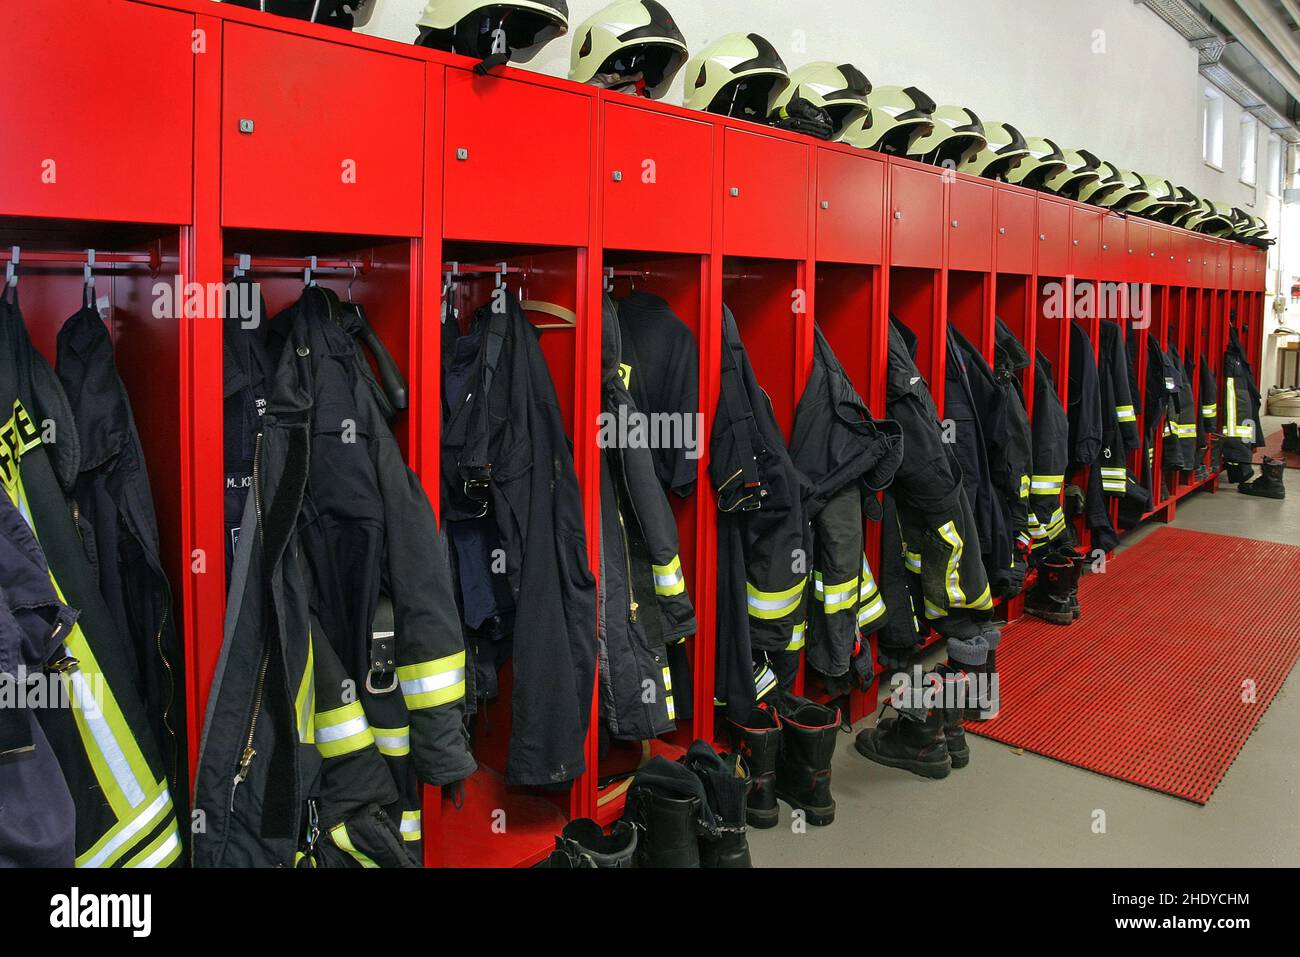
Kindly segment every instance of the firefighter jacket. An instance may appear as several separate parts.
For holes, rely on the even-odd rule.
[[[1077,467],[1089,467],[1096,462],[1102,446],[1103,436],[1102,403],[1096,353],[1087,332],[1076,322],[1070,322],[1068,409],[1070,464]]]
[[[1040,351],[1036,353],[1032,423],[1033,437],[1033,466],[1029,486],[1029,530],[1032,552],[1037,553],[1045,546],[1053,545],[1064,538],[1068,541],[1068,531],[1062,507],[1065,474],[1069,464],[1070,453],[1068,417],[1054,382],[1052,364]]]
[[[807,616],[805,606],[811,548],[811,533],[804,506],[813,491],[810,482],[793,464],[768,397],[757,382],[731,311],[723,306],[720,395],[710,441],[710,480],[716,490],[719,512],[717,554],[718,594],[717,654],[715,698],[726,707],[728,717],[737,722],[747,721],[757,699],[775,687],[775,676],[766,663],[776,657],[798,661],[798,649],[804,642]],[[787,666],[785,678],[794,676]]]
[[[790,451],[794,466],[813,484],[806,506],[813,533],[813,585],[810,597],[807,660],[811,668],[832,679],[847,674],[856,652],[861,653],[861,637],[872,632],[885,613],[885,605],[865,553],[865,520],[881,517],[876,494],[890,484],[903,456],[901,430],[895,421],[875,421],[819,328],[814,326],[814,365],[795,412]]]
[[[224,484],[225,569],[228,583],[246,502],[252,483],[252,469],[256,440],[275,373],[275,364],[266,341],[270,326],[268,309],[259,297],[257,315],[246,319],[237,315],[223,317],[223,430],[225,475]],[[239,291],[236,302],[252,302],[250,291]],[[244,285],[255,288],[251,279],[243,277],[233,281],[232,286]]]
[[[964,487],[960,462],[950,443],[944,441],[943,429],[933,398],[913,359],[916,337],[902,323],[891,317],[887,357],[886,414],[898,423],[903,437],[903,456],[890,489],[896,505],[900,555],[904,568],[920,578],[920,611],[935,628],[946,634],[957,618],[966,619],[972,613],[988,613],[994,603],[980,552],[980,537]],[[905,633],[909,625],[905,601],[898,601],[898,620]],[[895,617],[895,602],[887,590],[885,596],[893,625]],[[882,577],[891,565],[882,562]],[[893,590],[902,597],[896,584]]]
[[[37,719],[37,707],[48,702],[29,700],[32,676],[42,677],[46,662],[56,657],[63,636],[76,621],[77,613],[58,599],[44,555],[22,514],[8,496],[0,496],[0,867],[73,867],[75,859],[75,807],[57,758]]]
[[[991,367],[980,350],[956,329],[949,327],[948,385],[945,394],[946,415],[957,427],[957,454],[963,457],[962,422],[957,417],[960,407],[968,406],[976,421],[977,431],[983,442],[983,454],[976,456],[972,465],[985,471],[988,491],[984,493],[990,503],[987,529],[981,526],[981,543],[986,572],[995,597],[1005,597],[1020,592],[1026,567],[1020,551],[1028,549],[1027,516],[1027,487],[1031,463],[1030,427],[1018,380],[1018,361],[1028,359],[1018,342],[995,344],[994,356],[1000,372]],[[963,475],[969,494],[970,476],[973,471],[963,458]],[[1016,543],[1019,538],[1024,542],[1023,548]]]
[[[58,687],[70,706],[40,708],[37,717],[62,770],[75,807],[77,866],[168,866],[180,859],[182,847],[173,800],[132,670],[129,646],[102,597],[72,517],[68,499],[79,472],[79,446],[67,399],[52,369],[31,345],[13,292],[0,305],[0,418],[0,479],[9,502],[22,514],[45,555],[57,600],[80,614],[59,632],[59,647],[46,660],[46,673],[59,676]]]
[[[1202,352],[1199,356],[1199,377],[1198,398],[1199,402],[1198,435],[1198,448],[1208,448],[1210,434],[1218,431],[1218,391],[1216,379],[1207,356]],[[1190,364],[1192,358],[1189,352],[1187,359]]]
[[[621,365],[627,389],[637,409],[647,414],[672,413],[682,429],[682,442],[662,443],[651,451],[661,484],[681,497],[690,496],[695,487],[703,437],[699,431],[699,351],[693,333],[662,298],[646,292],[634,291],[627,297],[617,302],[617,308],[621,337]]]
[[[161,563],[158,527],[142,449],[129,398],[114,364],[113,347],[106,327],[95,308],[87,302],[59,331],[57,347],[57,373],[67,394],[77,426],[82,459],[74,493],[78,507],[76,518],[87,555],[119,633],[126,638],[129,655],[174,796],[188,794],[179,737],[184,713],[181,650],[172,615],[171,589]]]
[[[196,806],[204,813],[205,829],[194,837],[197,866],[415,866],[420,849],[419,781],[441,786],[458,782],[475,770],[464,732],[465,652],[452,593],[446,546],[420,483],[405,464],[377,397],[382,393],[352,337],[337,322],[339,303],[327,290],[309,286],[299,301],[274,320],[267,342],[278,363],[255,446],[253,475],[231,577],[222,653],[214,676],[196,780]]]
[[[1229,325],[1229,343],[1224,355],[1223,372],[1224,403],[1222,410],[1223,460],[1248,465],[1253,461],[1253,450],[1261,446],[1262,442],[1259,425],[1261,409],[1261,398],[1251,366],[1235,326]]]
[[[1137,482],[1130,476],[1127,466],[1128,452],[1141,446],[1125,363],[1123,332],[1118,324],[1104,320],[1100,323],[1098,366],[1102,433],[1101,446],[1095,467],[1090,471],[1085,498],[1085,519],[1092,532],[1093,544],[1104,551],[1111,551],[1118,543],[1118,536],[1111,520],[1109,504],[1113,497],[1124,497]]]
[[[1198,412],[1192,376],[1174,348],[1162,353],[1166,378],[1174,383],[1175,387],[1171,394],[1171,402],[1164,428],[1163,464],[1166,468],[1188,470],[1195,466]]]
[[[696,632],[696,621],[680,558],[676,521],[656,471],[647,425],[625,386],[626,367],[620,363],[620,322],[612,299],[603,297],[603,393],[601,431],[601,563],[599,579],[599,649],[600,709],[604,724],[613,739],[640,741],[675,730],[680,696],[690,699],[689,670],[674,670],[666,649]]]
[[[506,583],[514,614],[512,712],[506,781],[513,786],[555,786],[573,779],[585,771],[584,742],[591,715],[597,656],[597,588],[588,558],[581,493],[555,390],[538,338],[514,296],[508,292],[500,299],[501,311],[487,305],[476,310],[468,332],[470,359],[462,393],[450,399],[442,439],[443,518],[448,524],[487,517],[504,558]],[[458,569],[462,593],[474,581],[498,576],[485,554],[478,562],[461,561]]]

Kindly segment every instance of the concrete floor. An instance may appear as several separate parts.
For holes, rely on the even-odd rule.
[[[1300,680],[1293,672],[1205,807],[969,735],[972,763],[937,782],[870,763],[855,752],[852,735],[840,735],[832,773],[838,815],[833,825],[792,834],[789,806],[781,804],[781,823],[770,831],[749,831],[754,866],[819,867],[852,866],[1238,866],[1297,866],[1300,860]],[[1288,498],[1283,502],[1245,497],[1225,483],[1217,495],[1201,492],[1179,504],[1175,524],[1180,527],[1300,545],[1300,470],[1287,470]],[[1106,833],[1092,833],[1095,811],[1105,811]],[[1130,544],[1157,527],[1140,529],[1125,539]],[[1277,429],[1281,420],[1265,420],[1266,435]],[[857,724],[855,731],[875,723],[874,715]],[[1291,580],[1278,587],[1300,588]]]

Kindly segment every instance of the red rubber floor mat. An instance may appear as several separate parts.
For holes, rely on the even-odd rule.
[[[1300,655],[1300,547],[1165,527],[1109,561],[1105,573],[1085,576],[1079,593],[1083,616],[1070,627],[1053,625],[1028,616],[1007,627],[997,656],[1002,710],[995,720],[965,725],[970,732],[1109,776],[1205,805]]]
[[[1281,448],[1284,433],[1279,429],[1267,437],[1263,448],[1257,450],[1254,456],[1254,464],[1261,464],[1264,456],[1267,455],[1272,458],[1282,460],[1287,468],[1300,469],[1300,454],[1292,452],[1283,452]]]

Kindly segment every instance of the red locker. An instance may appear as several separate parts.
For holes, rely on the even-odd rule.
[[[1102,213],[1098,209],[1075,205],[1071,210],[1071,270],[1077,277],[1090,279],[1099,277],[1102,269],[1101,236]]]
[[[1110,281],[1121,281],[1126,278],[1125,267],[1128,257],[1128,251],[1125,219],[1115,214],[1103,214],[1101,238],[1102,242],[1101,265],[1101,278]]]
[[[92,220],[187,223],[191,220],[194,71],[195,18],[182,12],[109,0],[46,0],[34,8],[8,10],[10,20],[0,32],[0,83],[7,92],[0,157],[0,210],[11,215]]]
[[[1127,259],[1121,278],[1131,282],[1144,282],[1149,274],[1149,244],[1150,240],[1148,223],[1130,218],[1126,224]]]
[[[878,264],[883,257],[885,163],[867,153],[856,155],[829,149],[818,149],[817,153],[816,256],[819,261]]]
[[[949,202],[949,246],[948,265],[950,269],[983,272],[992,271],[992,260],[993,188],[985,183],[959,178],[951,183]]]
[[[723,241],[725,254],[783,259],[805,259],[808,251],[808,221],[809,149],[804,145],[775,137],[728,128],[725,132],[724,163]]]
[[[448,68],[446,78],[444,158],[444,238],[568,246],[587,244],[590,206],[592,96],[581,88],[573,91]]]
[[[1148,224],[1148,254],[1145,279],[1156,284],[1176,286],[1179,282],[1174,274],[1175,267],[1171,231],[1155,223]]]
[[[420,62],[240,24],[229,24],[225,29],[222,113],[222,223],[233,227],[406,236],[420,235],[422,222],[425,67]],[[354,98],[337,94],[342,78],[363,76],[373,95]]]
[[[1070,208],[1063,203],[1040,197],[1038,204],[1038,222],[1039,244],[1037,273],[1041,276],[1064,277],[1070,273],[1071,263],[1071,235]]]
[[[937,269],[941,265],[943,253],[943,220],[944,212],[943,179],[939,173],[891,163],[891,257],[893,265]]]
[[[996,194],[996,268],[999,273],[1029,275],[1033,272],[1034,252],[1037,245],[1035,233],[1035,197],[1027,193],[1009,189],[997,189]]]
[[[714,126],[617,102],[604,103],[604,151],[602,175],[604,198],[604,246],[614,249],[645,249],[672,252],[708,252],[711,235],[711,176]]]

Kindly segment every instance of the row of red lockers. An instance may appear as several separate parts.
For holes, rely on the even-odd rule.
[[[0,77],[13,90],[39,83],[40,95],[13,101],[0,163],[0,233],[33,244],[69,244],[82,235],[129,248],[143,235],[157,240],[185,281],[220,282],[235,251],[311,254],[367,251],[373,320],[412,379],[413,404],[402,434],[415,469],[436,490],[438,408],[436,315],[444,260],[511,261],[535,270],[549,297],[576,310],[576,335],[543,337],[570,423],[593,422],[574,437],[590,528],[596,529],[598,455],[594,442],[602,269],[619,264],[666,297],[700,337],[703,404],[716,394],[717,316],[724,294],[739,316],[757,368],[787,429],[811,354],[811,322],[820,321],[875,409],[882,405],[885,314],[892,309],[922,335],[925,368],[941,391],[945,322],[989,345],[994,313],[1061,363],[1069,339],[1039,317],[1042,286],[1055,278],[1155,283],[1155,325],[1162,342],[1220,344],[1227,316],[1262,312],[1264,252],[1020,189],[514,70],[477,78],[460,58],[195,0],[50,0],[38,18],[0,36]],[[137,406],[157,404],[171,411],[137,413],[167,434],[145,436],[175,577],[187,647],[192,752],[220,639],[225,586],[219,575],[193,574],[193,554],[221,552],[219,324],[185,320],[169,333],[140,322],[115,322],[120,364]],[[430,800],[425,825],[430,861],[527,861],[543,848],[555,813],[616,816],[621,790],[597,783],[618,759],[599,765],[593,739],[589,772],[567,795],[543,797],[504,794],[491,776],[471,784],[461,816],[438,828],[439,801]],[[712,734],[712,501],[704,494],[677,507],[700,616],[695,719],[684,723],[676,743]],[[477,800],[485,808],[508,803],[524,822],[510,838],[465,823]],[[483,745],[488,765],[509,731],[498,724]],[[293,297],[292,283],[268,284],[273,308]],[[128,313],[130,275],[113,304]]]

